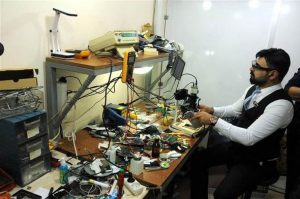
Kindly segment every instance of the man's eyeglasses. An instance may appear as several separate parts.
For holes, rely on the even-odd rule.
[[[253,60],[252,62],[252,66],[254,69],[268,71],[277,70],[274,68],[266,68],[259,65],[256,60]]]

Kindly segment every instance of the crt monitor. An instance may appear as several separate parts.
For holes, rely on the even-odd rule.
[[[180,80],[183,73],[184,68],[185,66],[185,62],[180,56],[176,56],[175,61],[174,59],[173,65],[171,71],[171,75],[175,77],[175,79]]]

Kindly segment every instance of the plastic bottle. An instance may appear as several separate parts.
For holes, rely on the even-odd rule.
[[[62,184],[66,184],[68,179],[67,172],[68,174],[68,166],[64,159],[61,159],[60,162],[59,172],[60,176],[60,183]]]
[[[140,158],[142,157],[136,157],[135,155],[135,157],[131,159],[130,166],[130,172],[135,175],[138,175],[142,173],[144,167],[144,163],[142,159]]]
[[[112,146],[110,151],[109,158],[110,162],[115,163],[116,161],[116,150],[115,146]]]
[[[152,158],[158,158],[160,153],[160,146],[159,139],[157,138],[155,138],[154,143],[152,145]]]
[[[57,82],[57,102],[58,110],[61,110],[63,106],[67,100],[67,81],[65,77],[61,77]]]
[[[125,170],[122,168],[121,168],[118,174],[118,179],[117,183],[118,187],[118,192],[117,199],[121,199],[123,194],[123,190],[124,180]]]

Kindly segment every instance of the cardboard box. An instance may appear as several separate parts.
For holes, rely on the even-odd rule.
[[[14,69],[10,70],[0,70],[0,90],[11,90],[28,88],[37,86],[37,78],[33,76],[35,76],[35,71],[36,73],[38,72],[37,69]]]

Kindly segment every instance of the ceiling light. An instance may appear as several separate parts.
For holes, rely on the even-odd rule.
[[[212,2],[209,0],[204,0],[202,6],[203,10],[210,10],[212,6]]]
[[[258,0],[249,0],[248,5],[250,8],[255,8],[259,7],[260,3],[260,1]]]

